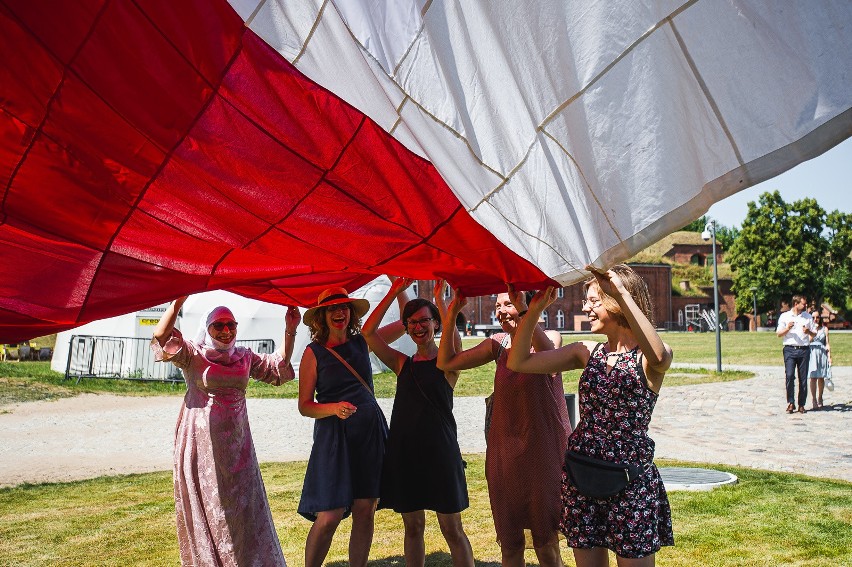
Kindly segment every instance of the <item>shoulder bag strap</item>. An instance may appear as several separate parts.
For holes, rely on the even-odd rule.
[[[369,386],[366,382],[354,368],[334,350],[324,345],[323,345],[330,353],[348,369],[369,392],[375,399],[375,393],[371,390]]]

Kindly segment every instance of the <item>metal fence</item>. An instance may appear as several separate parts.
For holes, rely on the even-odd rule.
[[[181,371],[172,364],[156,363],[150,348],[150,339],[144,338],[97,336],[87,335],[73,335],[69,342],[68,357],[66,365],[65,378],[97,378],[173,382],[183,382]],[[271,339],[257,339],[255,340],[238,340],[235,345],[249,348],[256,353],[271,353],[275,351],[275,341]]]

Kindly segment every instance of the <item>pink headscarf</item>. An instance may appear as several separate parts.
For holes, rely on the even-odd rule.
[[[221,342],[213,338],[208,331],[209,326],[216,321],[223,320],[235,321],[233,314],[227,307],[219,306],[211,309],[201,318],[194,342],[203,351],[205,356],[209,361],[221,364],[228,364],[241,357],[239,350],[235,356],[235,350],[236,338],[227,344]]]

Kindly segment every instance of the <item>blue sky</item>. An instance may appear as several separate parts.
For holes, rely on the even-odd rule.
[[[814,197],[827,212],[838,210],[852,214],[852,137],[814,159],[807,161],[776,177],[735,194],[713,205],[706,214],[722,225],[740,227],[747,213],[747,202],[757,201],[760,194],[769,191],[778,190],[785,202],[789,203],[807,197]]]

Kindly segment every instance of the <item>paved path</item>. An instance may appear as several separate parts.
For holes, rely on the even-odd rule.
[[[744,367],[758,373],[750,380],[693,386],[663,388],[651,426],[651,435],[657,442],[657,457],[699,462],[730,464],[852,481],[852,367],[834,368],[836,389],[825,394],[826,409],[799,415],[784,414],[783,370],[779,367]],[[49,402],[33,402],[5,408],[0,415],[0,487],[28,482],[67,481],[111,474],[171,470],[174,427],[180,403],[178,397],[130,397],[106,395],[86,395]],[[257,452],[260,462],[306,460],[310,450],[313,420],[299,416],[295,400],[250,399],[248,407]],[[486,450],[483,436],[484,404],[482,398],[456,398],[455,411],[463,453],[481,453]],[[391,416],[392,400],[380,400],[386,415]]]

